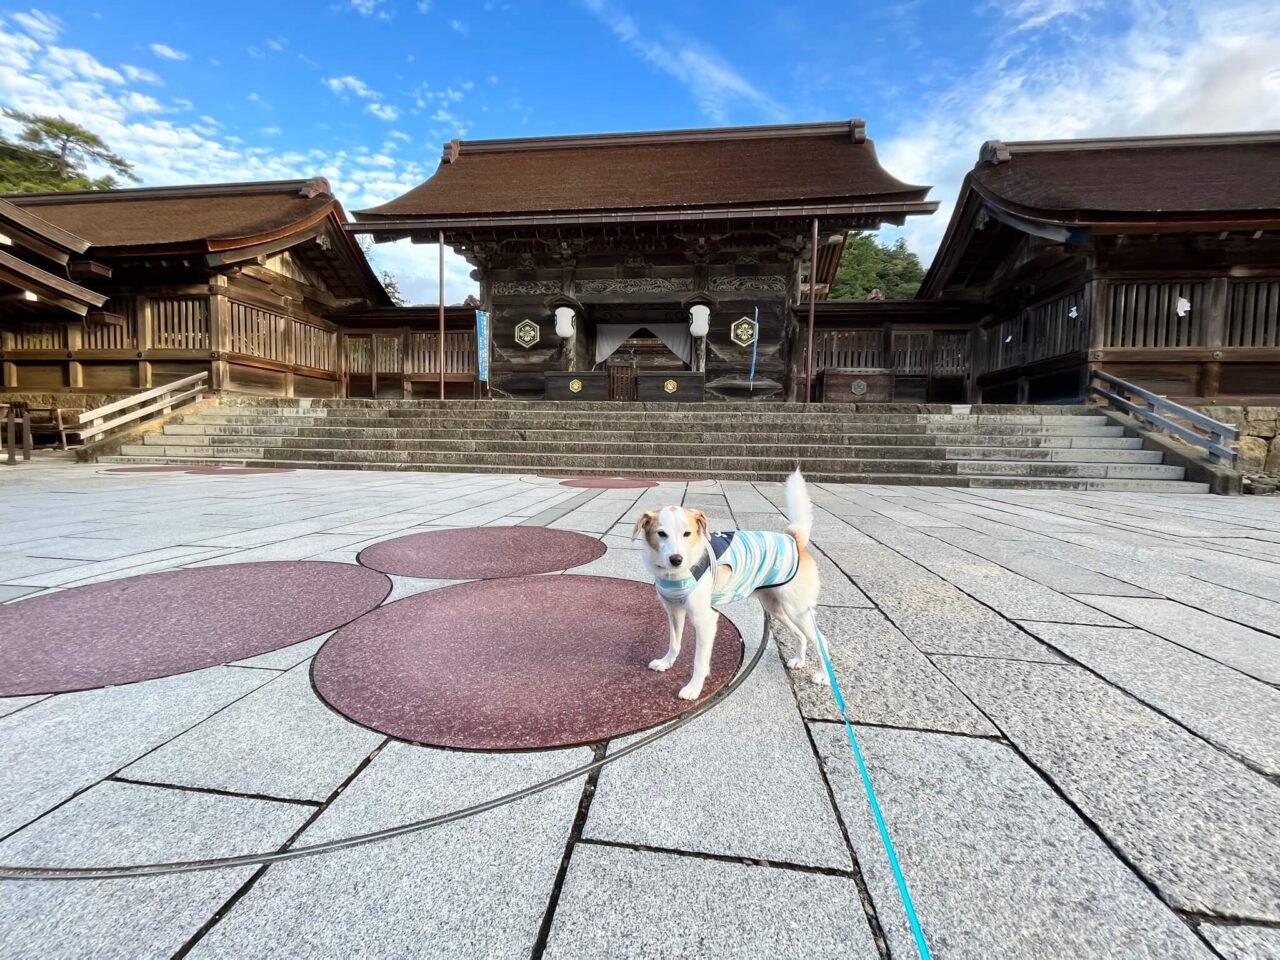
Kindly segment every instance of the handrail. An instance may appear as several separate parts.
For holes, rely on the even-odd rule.
[[[206,388],[204,383],[209,377],[208,370],[99,407],[82,413],[77,418],[78,427],[67,431],[78,434],[82,443],[111,429],[140,420],[157,412],[167,413],[174,407],[189,400],[200,399]],[[123,410],[129,410],[122,415],[108,420],[105,416]]]
[[[1103,371],[1095,370],[1091,375],[1114,389],[1110,391],[1091,382],[1090,392],[1106,400],[1109,408],[1122,410],[1156,429],[1165,431],[1206,450],[1210,461],[1233,466],[1236,459],[1234,444],[1239,432],[1234,426],[1219,421]],[[1201,429],[1203,433],[1170,419],[1170,415]],[[1120,394],[1127,394],[1144,402],[1144,406]]]

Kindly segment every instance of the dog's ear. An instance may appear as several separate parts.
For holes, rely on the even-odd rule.
[[[633,541],[643,534],[647,535],[652,525],[657,519],[659,511],[655,510],[651,510],[643,514],[638,520],[633,531],[632,539]]]
[[[701,537],[705,539],[709,537],[709,522],[705,513],[700,510],[692,510],[692,515],[695,525]]]

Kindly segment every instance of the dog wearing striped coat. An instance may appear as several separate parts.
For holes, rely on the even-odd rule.
[[[808,643],[817,644],[815,614],[820,585],[816,563],[807,548],[812,524],[812,507],[804,479],[798,469],[785,481],[784,498],[788,527],[785,533],[758,531],[713,532],[703,511],[671,505],[641,515],[632,536],[644,538],[643,554],[669,622],[669,644],[665,655],[649,663],[651,670],[667,671],[679,656],[686,617],[692,621],[696,637],[692,677],[677,696],[697,700],[708,675],[720,606],[754,594],[769,615],[795,635],[799,653],[786,664],[791,670],[806,667]],[[814,683],[828,683],[825,671],[817,670],[810,675]]]

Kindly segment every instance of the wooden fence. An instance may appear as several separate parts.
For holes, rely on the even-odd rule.
[[[1225,328],[1224,345],[1234,347],[1280,347],[1280,280],[1230,280]]]

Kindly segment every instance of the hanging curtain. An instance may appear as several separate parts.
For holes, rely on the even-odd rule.
[[[686,324],[676,323],[635,323],[633,324],[598,324],[595,328],[595,363],[601,363],[614,353],[626,340],[640,330],[647,330],[659,339],[677,356],[685,363],[692,365],[693,355],[693,339]]]

